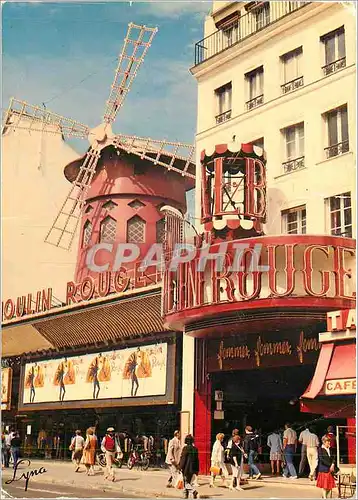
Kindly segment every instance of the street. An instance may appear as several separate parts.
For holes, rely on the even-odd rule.
[[[82,498],[113,498],[114,496],[117,498],[136,498],[133,496],[128,494],[102,488],[95,489],[91,487],[73,487],[68,485],[54,484],[36,481],[36,485],[34,482],[29,488],[28,491],[24,491],[24,485],[13,483],[9,485],[3,484],[1,499],[2,498]]]

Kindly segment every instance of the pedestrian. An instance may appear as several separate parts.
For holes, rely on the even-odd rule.
[[[297,479],[297,473],[293,461],[294,454],[296,453],[297,443],[297,435],[295,431],[291,427],[291,423],[285,423],[285,430],[283,436],[283,448],[286,465],[284,471],[283,476],[287,478],[289,477],[292,479]]]
[[[5,448],[5,435],[2,431],[1,438],[1,448],[2,466],[2,470],[5,466],[5,460],[4,456]]]
[[[224,449],[222,444],[224,437],[224,433],[218,433],[216,436],[216,440],[214,444],[212,449],[211,462],[211,469],[210,487],[214,487],[215,477],[221,473],[222,479],[224,483],[228,476],[228,472],[226,466],[224,462]]]
[[[170,488],[175,482],[177,476],[179,464],[182,448],[180,440],[180,431],[176,430],[174,433],[174,437],[169,441],[168,447],[168,451],[166,457],[166,464],[169,465],[170,476],[167,483],[167,487]]]
[[[82,461],[86,467],[87,475],[94,475],[94,471],[95,457],[97,445],[97,438],[94,434],[94,429],[91,427],[86,430],[86,440],[84,446],[83,458]]]
[[[327,498],[329,493],[335,488],[335,483],[333,475],[335,471],[335,457],[330,449],[330,439],[325,436],[322,439],[322,445],[319,449],[318,464],[318,476],[316,486],[322,489],[322,497]]]
[[[232,440],[232,445],[230,449],[230,461],[232,469],[232,476],[231,481],[229,485],[229,489],[234,490],[234,481],[236,481],[236,490],[243,491],[243,487],[241,489],[240,482],[243,471],[243,462],[244,456],[247,457],[247,456],[241,444],[241,437],[235,433]]]
[[[115,482],[115,472],[113,466],[114,460],[117,453],[121,453],[121,449],[118,440],[115,435],[115,430],[113,427],[109,427],[106,432],[106,434],[102,441],[101,446],[101,450],[105,453],[106,463],[106,472],[103,479],[109,479]]]
[[[309,432],[308,425],[300,434],[298,440],[301,445],[301,458],[299,466],[299,470],[298,477],[305,477],[305,471],[307,463],[308,463],[307,454],[306,436],[310,433]]]
[[[253,433],[251,426],[246,426],[245,431],[244,446],[244,450],[248,457],[249,471],[249,479],[253,478],[257,480],[261,478],[261,474],[258,468],[254,463],[257,456],[259,445],[258,437],[259,438],[258,434]]]
[[[184,480],[184,489],[183,496],[186,500],[189,496],[189,492],[192,491],[193,497],[195,500],[198,495],[196,488],[196,478],[199,472],[199,464],[198,451],[194,444],[194,438],[190,434],[185,437],[185,445],[182,450],[179,462],[179,470],[182,472]]]
[[[13,467],[15,468],[20,456],[20,452],[21,442],[20,436],[18,432],[15,432],[14,436],[11,440],[11,444],[10,449],[13,459],[13,463],[14,463]]]
[[[267,445],[270,449],[270,459],[272,475],[273,477],[275,474],[279,475],[281,471],[281,465],[283,458],[283,445],[281,437],[276,429],[268,436]],[[276,465],[276,470],[274,469]]]
[[[314,429],[310,426],[309,431],[305,436],[305,441],[307,449],[307,457],[310,469],[309,478],[312,482],[316,477],[316,471],[318,463],[318,448],[320,444],[318,436],[314,433]]]
[[[334,453],[336,453],[337,444],[336,441],[336,437],[334,433],[334,428],[333,426],[329,426],[327,429],[327,433],[323,436],[330,439],[330,451]]]
[[[13,434],[8,434],[10,433],[6,430],[5,429],[4,436],[4,446],[3,453],[4,467],[6,468],[10,467],[9,466],[11,451],[10,452],[11,445],[11,439],[14,437]]]
[[[71,440],[70,449],[73,453],[72,454],[72,460],[75,465],[75,472],[78,472],[80,468],[80,465],[83,453],[84,445],[84,439],[81,434],[81,430],[76,430],[75,435]]]

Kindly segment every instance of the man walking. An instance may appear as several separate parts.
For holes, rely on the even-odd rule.
[[[169,466],[170,476],[168,480],[167,486],[168,488],[172,487],[173,483],[176,478],[180,461],[181,453],[182,448],[180,440],[180,431],[176,430],[174,433],[174,437],[169,441],[168,450],[166,458],[166,462]]]
[[[258,438],[259,438],[258,434],[253,433],[251,426],[246,426],[245,430],[244,447],[245,452],[248,456],[249,474],[249,478],[254,478],[257,480],[261,478],[261,474],[254,462],[258,452],[259,445]]]
[[[101,443],[101,450],[105,453],[106,463],[106,472],[103,479],[109,479],[115,482],[115,472],[113,466],[114,461],[116,454],[122,452],[118,441],[115,435],[115,430],[113,427],[109,427],[106,432],[106,434]]]
[[[7,469],[9,466],[10,458],[10,454],[11,440],[13,436],[13,433],[9,434],[10,433],[6,430],[5,429],[4,438],[4,451],[3,449],[4,457],[4,465]]]
[[[307,445],[306,443],[309,432],[309,430],[307,426],[300,434],[299,438],[299,442],[301,445],[301,458],[299,466],[299,477],[305,477],[305,471],[307,463]]]
[[[297,435],[295,431],[291,427],[291,423],[285,423],[285,429],[283,437],[283,447],[286,464],[283,475],[283,477],[294,479],[297,479],[297,475],[296,470],[293,463],[293,458],[296,451],[297,443]]]
[[[310,469],[309,479],[312,481],[314,480],[318,463],[318,448],[320,444],[318,436],[314,432],[313,428],[309,427],[309,432],[305,435],[305,439],[307,450],[307,457]]]

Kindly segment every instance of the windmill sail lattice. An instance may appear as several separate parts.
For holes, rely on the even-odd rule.
[[[119,58],[108,100],[106,102],[103,123],[93,129],[75,120],[69,119],[39,106],[34,106],[22,101],[12,98],[4,119],[3,128],[3,134],[12,129],[20,129],[50,133],[59,134],[66,138],[74,137],[88,139],[90,146],[79,167],[78,173],[60,210],[52,226],[46,236],[45,241],[58,247],[69,249],[73,241],[81,217],[87,191],[91,185],[103,149],[110,145],[114,145],[118,151],[135,155],[147,161],[178,173],[185,177],[194,178],[194,146],[180,143],[121,134],[117,135],[113,134],[111,127],[128,94],[140,67],[158,29],[130,23]]]

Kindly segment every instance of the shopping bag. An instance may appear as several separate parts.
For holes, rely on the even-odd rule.
[[[180,490],[184,489],[184,479],[182,474],[180,472],[177,476],[175,484],[175,487]]]
[[[211,466],[210,468],[210,472],[214,474],[213,475],[217,476],[220,475],[221,470],[220,467],[216,466]]]

